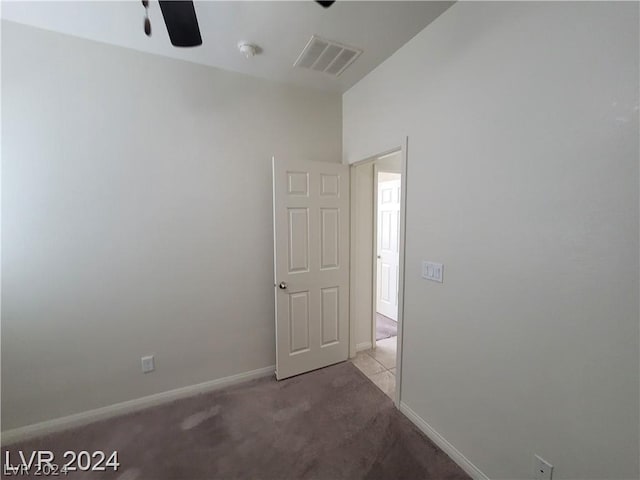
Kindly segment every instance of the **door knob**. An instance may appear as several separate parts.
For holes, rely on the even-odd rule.
[[[381,255],[377,255],[377,258],[380,259],[381,259]]]
[[[283,289],[287,289],[287,284],[286,282],[282,282],[279,284],[279,288],[285,290]]]

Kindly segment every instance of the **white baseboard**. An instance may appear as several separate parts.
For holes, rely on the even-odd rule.
[[[48,434],[81,426],[98,421],[176,400],[211,391],[243,382],[268,376],[274,374],[275,366],[266,367],[198,384],[167,391],[91,410],[5,431],[1,432],[1,445],[3,446]]]
[[[400,411],[426,435],[430,439],[439,447],[457,464],[470,476],[475,480],[489,480],[489,477],[486,475],[441,435],[435,430],[421,417],[402,401],[400,407]]]
[[[372,349],[372,343],[370,342],[364,342],[356,344],[356,352]]]

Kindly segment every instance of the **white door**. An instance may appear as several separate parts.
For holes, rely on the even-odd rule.
[[[276,378],[281,379],[347,360],[349,345],[348,333],[349,289],[349,167],[339,164],[297,161],[287,162],[273,159],[274,216],[274,255],[276,323]]]
[[[399,251],[401,180],[399,174],[380,173],[378,174],[395,179],[378,182],[377,247],[377,312],[397,321],[398,311],[399,263]]]

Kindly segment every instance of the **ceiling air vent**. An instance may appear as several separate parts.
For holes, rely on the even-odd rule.
[[[313,35],[303,50],[293,66],[325,73],[338,77],[362,52],[362,50],[318,37],[319,36]]]

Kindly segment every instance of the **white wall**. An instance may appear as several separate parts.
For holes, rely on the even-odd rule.
[[[351,201],[353,202],[351,219],[353,223],[351,243],[352,247],[352,264],[351,273],[352,277],[351,301],[353,305],[351,316],[353,324],[354,344],[357,351],[370,349],[372,345],[372,313],[373,247],[373,162],[356,166],[350,171],[353,176],[352,183]]]
[[[408,160],[405,317],[402,400],[491,478],[531,478],[534,452],[555,464],[554,478],[638,478],[639,376],[639,191],[638,144],[639,26],[638,3],[504,3],[462,2],[455,5],[343,96],[343,156],[350,163],[396,145],[405,134],[409,137]],[[444,284],[420,280],[420,262],[426,259],[445,263]]]
[[[282,85],[223,71],[74,38],[2,21],[2,428],[7,429],[267,366],[275,362],[272,269],[271,156],[339,162],[341,145],[341,97]],[[157,372],[140,374],[140,356],[155,353]]]

